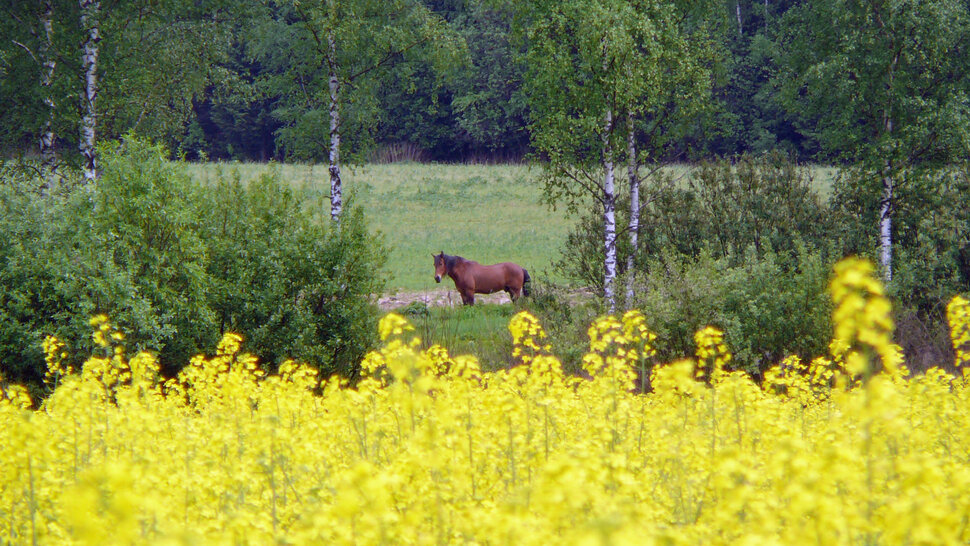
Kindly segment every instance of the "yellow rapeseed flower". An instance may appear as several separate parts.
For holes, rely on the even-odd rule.
[[[949,303],[947,307],[947,317],[950,327],[950,333],[952,345],[955,355],[955,366],[960,367],[965,367],[970,365],[970,301],[958,295],[953,298]]]

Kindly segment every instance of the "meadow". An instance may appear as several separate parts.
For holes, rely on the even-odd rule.
[[[553,210],[540,202],[541,192],[529,167],[522,165],[465,165],[399,163],[395,164],[372,164],[343,170],[343,179],[350,203],[362,207],[372,230],[382,233],[389,252],[387,267],[389,291],[429,291],[443,288],[434,282],[431,256],[439,252],[466,257],[484,264],[511,261],[521,264],[531,272],[557,282],[566,281],[552,269],[573,223],[562,209]],[[326,165],[190,164],[186,166],[195,179],[208,183],[220,176],[233,176],[236,172],[243,181],[252,181],[269,169],[279,169],[281,178],[306,194],[308,203],[329,210],[329,180]]]
[[[371,231],[382,233],[389,252],[386,267],[387,280],[385,293],[378,296],[382,309],[404,311],[422,334],[425,347],[440,343],[462,353],[475,354],[489,370],[510,366],[511,341],[505,326],[513,312],[504,293],[481,297],[477,309],[464,309],[450,278],[435,284],[431,254],[442,251],[486,263],[513,261],[529,269],[535,288],[553,290],[559,298],[572,302],[589,300],[588,293],[553,267],[578,219],[563,208],[554,209],[542,202],[542,189],[536,181],[537,171],[528,165],[484,165],[404,163],[368,164],[343,170],[344,185],[350,202],[363,208]],[[302,193],[308,206],[329,210],[329,175],[325,165],[233,163],[184,163],[192,178],[210,185],[220,178],[237,177],[246,184],[259,179],[262,174],[274,172],[288,185]],[[836,167],[814,165],[807,167],[815,187],[823,198],[829,198],[837,171]],[[684,164],[667,168],[676,185],[688,186],[691,168]],[[576,350],[569,358],[572,369],[581,354]],[[593,317],[595,310],[584,310],[580,315]]]
[[[431,255],[441,251],[485,263],[512,261],[525,266],[534,277],[558,284],[568,284],[569,280],[552,267],[559,257],[567,235],[578,221],[562,208],[554,209],[543,203],[541,187],[535,182],[536,170],[526,165],[481,165],[395,163],[391,164],[371,164],[343,170],[343,181],[351,203],[363,208],[371,229],[383,233],[388,249],[388,291],[427,291],[443,289],[433,281]],[[184,165],[194,179],[210,184],[219,177],[239,176],[244,182],[255,180],[262,174],[277,169],[281,179],[305,194],[308,205],[329,209],[329,180],[326,165],[231,163],[191,163]],[[837,169],[829,166],[810,166],[814,184],[823,198],[829,198]],[[672,167],[677,184],[686,184],[685,166]]]
[[[728,367],[732,358],[720,332],[709,327],[696,334],[696,353],[671,363],[654,362],[655,338],[638,312],[598,319],[590,326],[582,376],[565,375],[541,324],[527,312],[515,313],[508,325],[515,368],[485,372],[473,355],[455,355],[439,345],[424,349],[415,326],[398,314],[387,315],[378,326],[383,345],[363,359],[361,380],[353,385],[337,377],[320,382],[313,369],[291,362],[267,377],[235,334],[227,334],[211,356],[197,356],[176,378],[162,381],[151,354],[128,355],[121,332],[101,315],[90,322],[98,350],[79,371],[65,368],[59,340],[49,337],[45,345],[53,394],[35,411],[24,390],[9,384],[0,389],[0,515],[0,541],[15,544],[460,544],[961,544],[970,540],[970,381],[937,369],[911,379],[891,338],[890,307],[872,266],[859,260],[841,263],[831,284],[837,325],[830,352],[807,363],[791,357],[771,370],[761,385]],[[958,365],[970,365],[970,303],[958,297],[948,307]],[[649,375],[652,391],[644,394],[638,377]]]

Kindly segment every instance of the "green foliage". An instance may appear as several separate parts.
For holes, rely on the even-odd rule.
[[[888,288],[902,306],[915,312],[924,319],[930,318],[941,323],[945,321],[943,307],[954,295],[970,291],[970,167],[966,163],[942,169],[908,170],[902,175],[909,178],[902,186],[893,214],[893,230],[898,249],[894,277]],[[869,181],[869,174],[863,169],[845,170],[836,183],[833,204],[845,253],[868,254],[877,245],[878,200]]]
[[[247,338],[250,350],[272,365],[289,358],[313,363],[327,374],[339,372],[347,377],[373,343],[374,310],[369,295],[381,292],[384,286],[383,265],[386,256],[381,241],[368,233],[361,210],[353,208],[336,229],[320,215],[323,206],[307,206],[301,195],[282,184],[278,173],[266,173],[243,186],[238,177],[221,179],[210,188],[202,202],[209,213],[202,217],[201,233],[209,244],[208,274],[212,283],[210,301],[220,331],[240,332]]]
[[[381,291],[384,251],[379,241],[368,235],[361,212],[350,213],[339,229],[332,229],[317,208],[308,209],[298,195],[282,187],[278,179],[269,175],[246,187],[229,180],[208,188],[190,182],[180,164],[165,161],[166,151],[132,137],[101,147],[103,174],[96,187],[61,187],[47,197],[35,194],[36,179],[4,171],[0,191],[0,222],[6,235],[0,242],[0,362],[5,376],[38,385],[45,366],[39,347],[44,336],[54,334],[69,344],[73,355],[92,353],[89,318],[103,312],[125,333],[129,349],[157,351],[165,373],[173,373],[194,355],[211,349],[224,331],[236,331],[248,339],[247,349],[261,356],[270,367],[288,356],[314,364],[326,372],[340,371],[348,376],[372,340],[374,310],[369,294]]]
[[[752,249],[741,258],[730,255],[716,259],[706,252],[693,260],[671,253],[650,261],[638,278],[636,296],[631,306],[642,310],[650,326],[658,334],[659,361],[669,361],[692,353],[695,347],[693,333],[710,324],[724,330],[737,367],[757,376],[789,354],[797,354],[807,359],[825,353],[831,336],[831,310],[826,288],[830,273],[829,262],[820,254],[801,247],[795,256],[796,264],[792,266],[792,257],[769,251],[760,256]]]
[[[101,5],[98,20],[98,47],[97,134],[99,138],[117,138],[130,131],[168,143],[181,141],[193,112],[193,103],[213,81],[220,78],[230,40],[227,9],[231,6],[234,16],[248,9],[244,3],[209,0],[186,2],[178,0],[133,0]],[[5,105],[0,114],[0,144],[33,149],[44,124],[50,119],[62,162],[72,163],[75,159],[69,151],[77,148],[80,119],[84,104],[84,78],[79,45],[84,41],[78,1],[50,0],[52,11],[52,33],[49,54],[55,63],[49,87],[41,84],[47,73],[41,53],[47,45],[40,19],[45,2],[5,2],[0,20],[0,34],[11,39],[0,42],[0,102]]]
[[[780,256],[794,255],[802,243],[813,249],[827,249],[835,225],[834,218],[818,194],[809,169],[798,166],[783,153],[775,152],[759,156],[743,155],[733,163],[725,160],[702,163],[688,174],[686,183],[680,183],[669,170],[658,170],[642,189],[644,206],[641,212],[637,257],[639,270],[648,261],[669,252],[695,259],[707,251],[713,259],[730,258],[735,266],[751,245],[759,257],[770,249]],[[562,258],[557,266],[571,278],[579,279],[591,286],[600,287],[602,282],[603,232],[601,222],[595,213],[588,213],[569,236]],[[630,251],[628,237],[621,233],[618,240],[619,262],[624,268]],[[630,204],[621,200],[617,204],[618,225],[626,225]]]
[[[738,362],[752,372],[759,372],[788,353],[815,355],[830,336],[825,285],[835,245],[829,240],[834,228],[833,216],[814,188],[809,169],[797,167],[785,154],[776,153],[759,156],[741,156],[734,165],[727,161],[704,163],[690,173],[687,183],[676,183],[669,172],[659,171],[645,187],[647,205],[641,215],[639,247],[634,270],[622,272],[635,277],[636,296],[626,306],[642,309],[664,343],[658,343],[670,358],[692,353],[694,332],[710,323],[725,330]],[[603,235],[600,219],[590,213],[569,237],[559,267],[564,274],[597,288],[602,281]],[[619,263],[624,267],[630,250],[626,237],[620,236]],[[618,212],[627,213],[628,205],[620,202]],[[626,225],[622,214],[617,223]]]
[[[458,124],[472,147],[491,153],[502,153],[520,157],[529,147],[529,134],[525,129],[529,118],[527,101],[523,89],[525,68],[521,60],[521,45],[515,42],[513,28],[513,9],[488,0],[468,1],[466,9],[456,22],[468,46],[472,65],[462,75],[458,83],[452,105]]]
[[[263,78],[266,91],[280,98],[273,113],[283,126],[277,131],[278,142],[287,158],[320,160],[326,158],[330,150],[329,133],[331,100],[338,101],[340,113],[341,154],[347,163],[361,163],[373,145],[374,133],[381,113],[378,93],[384,78],[398,77],[406,88],[414,80],[409,68],[390,72],[389,68],[411,63],[422,63],[440,78],[464,60],[465,50],[461,41],[444,21],[415,0],[341,0],[330,2],[275,2],[258,24],[263,28],[253,50],[254,59],[264,67]],[[331,97],[329,84],[332,75],[340,86],[339,96]]]

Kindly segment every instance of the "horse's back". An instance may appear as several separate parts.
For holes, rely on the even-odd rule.
[[[511,262],[506,262],[490,265],[482,265],[476,262],[469,261],[469,268],[475,282],[475,291],[489,291],[505,290],[511,285],[521,285],[523,278],[523,269],[519,266]]]

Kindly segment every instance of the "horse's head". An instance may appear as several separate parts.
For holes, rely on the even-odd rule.
[[[440,283],[443,276],[447,275],[447,271],[444,252],[443,254],[443,250],[439,255],[432,255],[434,259],[435,273],[435,278],[436,282]]]

